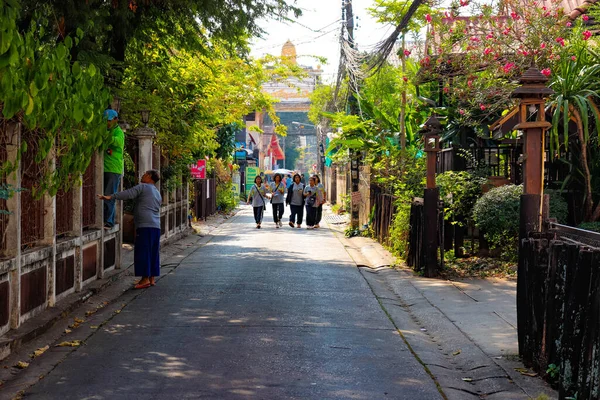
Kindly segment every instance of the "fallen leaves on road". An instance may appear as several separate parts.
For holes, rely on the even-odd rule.
[[[452,353],[453,356],[457,356],[457,355],[461,354],[461,350],[460,349]]]
[[[65,329],[65,333],[68,334],[72,332],[72,330],[70,329]]]
[[[91,310],[89,311],[88,311],[84,314],[88,317],[96,313],[98,311],[96,310]]]
[[[49,345],[46,345],[45,347],[39,348],[33,352],[30,356],[31,358],[35,358],[40,356],[49,349]]]
[[[14,366],[19,369],[24,369],[28,368],[29,364],[29,363],[22,361],[20,361]]]
[[[472,382],[474,380],[471,378],[462,378],[462,381],[468,382]]]
[[[78,318],[74,318],[74,323],[70,325],[69,324],[69,328],[74,329],[78,328],[81,324],[85,322],[83,319]]]
[[[100,327],[98,326],[93,325],[89,327],[91,328],[89,329],[97,329]]]
[[[520,374],[525,376],[534,377],[538,376],[538,374],[529,370],[525,368],[515,368],[515,371],[519,372]]]
[[[59,343],[61,344],[56,345],[56,347],[77,347],[81,345],[81,341],[79,340],[75,340],[71,341],[66,341]]]

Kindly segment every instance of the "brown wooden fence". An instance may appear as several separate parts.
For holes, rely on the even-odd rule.
[[[389,240],[389,234],[395,213],[395,207],[394,203],[395,199],[391,194],[382,193],[380,189],[375,186],[371,186],[371,193],[370,197],[373,208],[373,213],[371,223],[372,228],[377,239],[381,243],[388,244]]]
[[[56,195],[56,235],[59,237],[73,230],[73,193],[70,189],[67,193],[63,190],[59,190]]]
[[[0,257],[6,249],[6,241],[5,239],[9,216],[8,213],[7,203],[5,199],[0,199]],[[3,129],[0,132],[0,166],[6,162],[8,158],[7,147],[6,134]],[[3,186],[7,184],[6,177],[2,174],[0,177],[0,186]]]
[[[600,244],[600,234],[586,233],[578,236],[576,228],[555,225],[549,232],[524,239],[521,245],[517,295],[518,317],[519,352],[525,364],[544,375],[549,368],[555,375],[560,399],[575,398],[579,400],[600,399],[600,248],[590,246],[590,236],[595,245]]]
[[[36,162],[35,159],[37,148],[34,135],[29,135],[28,150],[22,155],[21,166],[22,170],[21,179],[21,186],[24,190],[21,194],[21,245],[24,249],[33,247],[44,238],[44,203],[43,198],[37,199],[34,195],[34,191],[39,183],[43,172],[41,164]]]
[[[215,214],[217,210],[216,201],[216,179],[201,179],[194,181],[194,210],[196,218],[201,219],[205,219],[209,216]]]
[[[83,176],[82,191],[82,223],[83,229],[87,229],[91,227],[95,224],[96,214],[96,193],[102,193],[101,189],[96,189],[96,181],[95,177],[96,173],[96,165],[95,154],[91,159],[90,163]]]

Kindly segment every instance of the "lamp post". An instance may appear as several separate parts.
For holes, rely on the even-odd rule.
[[[524,192],[521,197],[520,218],[520,239],[525,238],[529,232],[540,231],[541,227],[543,186],[545,139],[545,131],[551,127],[551,123],[545,120],[545,98],[555,92],[546,86],[548,79],[537,69],[531,66],[519,80],[521,86],[514,90],[511,96],[520,99],[519,108],[519,122],[514,129],[523,131],[524,140],[523,161]]]
[[[438,265],[438,233],[439,226],[438,213],[439,190],[436,186],[436,173],[437,153],[440,151],[439,142],[441,130],[441,124],[435,115],[431,115],[425,123],[421,131],[424,136],[424,147],[427,154],[427,174],[426,187],[424,193],[424,242],[425,268],[424,275],[427,277],[433,277],[437,275]]]
[[[156,136],[156,131],[148,126],[150,111],[148,110],[142,110],[140,113],[142,122],[145,126],[139,128],[134,131],[134,135],[138,141],[138,179],[148,170],[153,169],[152,158],[153,150],[152,146],[154,137]]]

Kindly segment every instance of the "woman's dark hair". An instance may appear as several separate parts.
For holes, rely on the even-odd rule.
[[[277,182],[276,181],[277,179],[275,178],[279,177],[280,182],[282,181],[282,177],[281,174],[277,173],[276,173],[273,178],[273,181]]]
[[[298,177],[300,182],[302,178],[301,177],[299,174],[295,174],[293,177],[293,179],[294,183],[297,176]]]
[[[146,173],[148,174],[154,183],[155,183],[159,182],[160,178],[160,175],[158,171],[156,170],[148,170]]]
[[[262,177],[259,175],[257,175],[254,180],[255,185],[257,183],[257,179],[261,179],[261,184],[262,182]]]
[[[318,184],[319,182],[320,184],[320,179],[318,175],[314,174],[316,175],[313,175],[313,178],[315,178]]]

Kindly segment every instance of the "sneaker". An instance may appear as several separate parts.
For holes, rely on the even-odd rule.
[[[278,223],[275,223],[276,229],[279,229],[280,227]]]
[[[317,224],[315,225],[314,226],[315,230],[316,229],[320,228],[320,226],[321,225]]]
[[[290,221],[289,224],[290,227],[294,228],[294,223]]]
[[[310,230],[314,229],[314,227],[310,226],[309,226],[305,229]]]
[[[256,224],[256,228],[259,229],[260,229],[260,224]]]
[[[279,227],[282,227],[283,225],[281,221],[279,221]]]
[[[296,226],[299,230],[301,228],[301,224],[296,224]]]

